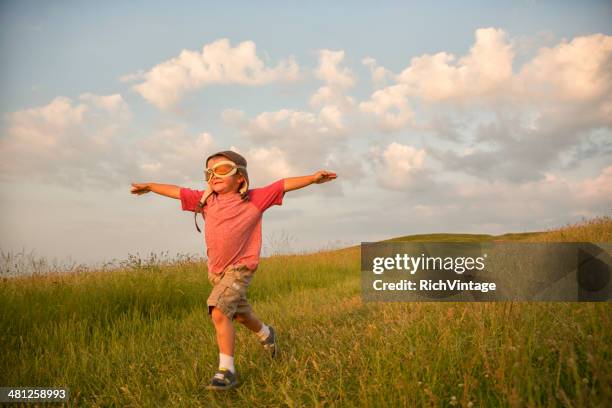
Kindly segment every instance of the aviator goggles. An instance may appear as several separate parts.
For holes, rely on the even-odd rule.
[[[213,176],[221,178],[229,177],[235,174],[240,169],[246,169],[246,167],[238,165],[231,161],[222,161],[209,168],[207,168],[205,172],[205,179],[207,182],[211,180]]]

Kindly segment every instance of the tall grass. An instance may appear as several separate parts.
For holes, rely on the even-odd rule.
[[[209,288],[203,261],[186,261],[162,266],[135,261],[113,271],[41,275],[3,280],[0,289],[0,344],[3,354],[0,364],[0,386],[68,386],[72,392],[70,406],[490,406],[605,406],[612,398],[611,304],[607,303],[362,303],[360,294],[359,247],[301,255],[273,256],[262,260],[248,293],[257,315],[277,328],[281,353],[277,361],[268,360],[253,334],[240,327],[237,332],[236,364],[242,385],[230,393],[212,393],[202,389],[216,369],[218,354],[205,303]],[[605,218],[548,232],[506,236],[510,239],[610,241],[610,220]],[[446,236],[445,240],[466,240],[466,235]],[[440,240],[437,236],[420,236],[418,240]],[[504,239],[481,235],[473,239]]]
[[[568,224],[562,228],[552,229],[543,233],[533,236],[528,240],[536,242],[612,242],[612,217],[608,216],[601,216],[595,218],[583,220],[572,224]]]

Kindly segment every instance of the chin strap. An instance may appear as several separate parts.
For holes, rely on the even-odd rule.
[[[211,187],[209,186],[203,194],[201,199],[197,206],[196,210],[194,212],[194,222],[197,230],[200,234],[202,232],[199,227],[197,223],[197,215],[198,213],[202,213],[202,217],[204,217],[202,210],[208,198],[214,193]]]

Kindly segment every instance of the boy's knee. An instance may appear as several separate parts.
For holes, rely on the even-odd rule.
[[[236,313],[234,316],[234,320],[237,322],[242,323],[246,322],[248,319],[248,317],[246,313]]]
[[[212,319],[215,324],[219,324],[224,322],[225,320],[229,320],[229,319],[223,312],[223,311],[216,307],[212,307],[211,316]]]

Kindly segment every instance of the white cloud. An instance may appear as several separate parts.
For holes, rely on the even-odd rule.
[[[338,106],[334,105],[329,105],[322,108],[319,113],[319,119],[322,124],[324,124],[326,131],[337,132],[342,131],[345,127],[343,120],[343,115],[341,111]]]
[[[507,43],[505,31],[499,29],[491,28],[476,29],[476,39],[475,43],[467,55],[458,59],[454,55],[444,52],[440,52],[433,55],[426,54],[412,59],[411,64],[397,76],[397,82],[405,85],[406,95],[417,97],[425,101],[437,101],[455,98],[461,99],[493,95],[497,96],[499,92],[504,91],[504,87],[512,75],[512,62],[514,55],[511,44]]]
[[[271,112],[263,112],[250,122],[249,127],[249,133],[256,136],[260,135],[265,137],[283,139],[295,137],[296,132],[302,133],[309,132],[319,132],[320,126],[315,115],[309,112],[289,110],[290,109],[280,109],[282,110]]]
[[[167,109],[176,103],[184,92],[191,91],[212,84],[238,84],[254,86],[279,81],[294,81],[298,79],[299,73],[299,67],[292,56],[279,62],[275,67],[266,67],[263,61],[257,56],[255,43],[251,41],[243,42],[232,48],[228,39],[221,39],[212,43],[204,45],[202,52],[184,50],[176,57],[160,63],[144,74],[144,82],[134,86],[135,90],[145,99],[161,109]],[[127,75],[126,80],[134,79]]]
[[[373,116],[380,130],[387,132],[397,131],[403,128],[410,122],[414,115],[406,96],[406,90],[404,85],[398,84],[377,91],[372,94],[369,101],[361,102],[359,105],[360,110],[365,113]]]
[[[319,88],[311,97],[309,103],[313,109],[319,109],[318,119],[322,125],[321,131],[334,134],[345,130],[346,115],[351,113],[355,106],[355,100],[346,94],[346,91],[355,85],[356,78],[352,71],[348,68],[342,66],[345,54],[345,51],[333,51],[325,49],[319,51],[319,63],[318,67],[315,71],[315,76],[326,84]]]
[[[345,94],[343,89],[326,86],[322,86],[311,97],[309,102],[310,106],[314,109],[327,106],[335,106],[345,112],[352,110],[355,105],[355,100],[351,97]]]
[[[343,50],[339,51],[335,51],[324,49],[319,51],[319,65],[315,72],[315,76],[327,84],[330,88],[339,89],[347,89],[354,86],[356,79],[354,74],[349,68],[340,66],[344,59],[345,53]]]
[[[538,100],[558,102],[593,100],[605,96],[609,103],[612,90],[612,37],[601,34],[596,34],[590,36],[578,37],[568,42],[564,41],[553,47],[544,47],[540,49],[536,57],[523,66],[517,78],[518,86],[517,92],[524,98],[528,100]]]
[[[82,122],[84,113],[90,108],[87,105],[81,104],[73,106],[72,102],[69,98],[63,97],[57,97],[48,104],[42,107],[22,110],[8,115],[8,118],[11,123],[11,133],[19,133],[23,136],[29,133],[34,133],[33,125],[37,124],[49,126],[51,130],[60,130]],[[53,134],[46,136],[42,134],[31,135],[36,137],[36,141],[43,139],[50,140],[53,136]]]
[[[113,188],[133,181],[172,180],[191,182],[203,182],[204,156],[217,148],[213,138],[207,131],[194,135],[181,125],[167,125],[143,137],[124,137],[137,132],[130,128],[130,110],[120,95],[98,95],[86,93],[79,97],[80,103],[65,97],[57,97],[46,105],[12,113],[6,117],[8,123],[7,132],[0,139],[0,175],[3,181],[21,180],[25,179],[42,181],[49,184],[58,184],[71,189],[96,188]]]
[[[28,178],[41,180],[52,183],[57,183],[76,188],[96,180],[102,185],[109,185],[113,183],[116,176],[124,172],[122,157],[123,153],[118,144],[119,130],[125,124],[130,111],[120,95],[103,96],[91,94],[86,94],[81,98],[82,104],[65,97],[57,97],[44,106],[27,109],[6,115],[8,125],[6,134],[0,140],[0,173],[4,180]]]
[[[410,65],[395,77],[396,83],[375,91],[368,100],[359,104],[361,111],[371,116],[379,129],[386,132],[394,132],[400,130],[413,123],[414,116],[411,104],[420,105],[434,102],[451,101],[459,104],[483,98],[489,100],[509,98],[506,94],[512,74],[512,62],[514,55],[511,44],[506,40],[506,35],[503,30],[492,28],[480,28],[475,33],[476,40],[469,53],[460,58],[446,52],[439,52],[435,54],[426,54],[412,58]],[[373,80],[377,86],[392,74],[383,67],[379,66],[373,58],[365,58],[362,62],[372,70]]]
[[[122,117],[128,119],[130,116],[130,111],[128,106],[121,95],[117,94],[102,96],[104,95],[97,95],[90,93],[85,93],[79,96],[80,100],[88,102],[93,105],[100,109],[106,110],[108,112],[112,113],[117,114]]]
[[[370,57],[365,57],[367,58],[362,59],[362,64],[370,68],[371,74],[371,78],[375,88],[380,88],[385,86],[388,78],[392,78],[394,76],[392,72],[379,65],[375,59]]]
[[[212,136],[206,132],[193,136],[181,125],[168,125],[149,136],[134,141],[133,149],[136,154],[140,172],[139,177],[143,177],[170,180],[179,180],[183,182],[203,182],[204,177],[205,157],[218,149]]]
[[[542,111],[562,117],[574,114],[583,118],[586,112],[589,120],[596,120],[607,125],[612,124],[612,74],[609,66],[612,55],[612,37],[601,34],[574,38],[551,47],[543,47],[514,74],[512,67],[514,58],[513,41],[509,40],[503,30],[494,28],[480,28],[475,33],[476,39],[468,54],[458,58],[452,54],[445,52],[426,54],[412,58],[410,65],[394,78],[397,82],[374,92],[369,100],[360,104],[361,111],[374,115],[383,130],[397,131],[410,124],[409,103],[427,108],[431,104],[445,102],[444,108],[465,112],[466,108],[485,110],[496,110],[500,108],[517,110],[529,106],[532,110],[527,114],[537,116]],[[378,66],[373,58],[366,58],[362,62],[371,68],[379,78],[383,77],[384,68]],[[398,116],[402,110],[407,114]],[[433,110],[439,105],[432,105]]]
[[[243,111],[232,109],[227,109],[222,112],[222,119],[228,124],[240,129],[255,141],[288,141],[293,140],[300,143],[306,143],[307,139],[312,139],[318,136],[327,136],[336,137],[341,136],[344,127],[340,110],[334,106],[327,106],[317,115],[310,112],[287,109],[282,109],[278,111],[262,112],[253,119],[247,119]]]
[[[276,146],[251,148],[245,151],[240,150],[233,145],[230,150],[236,151],[241,154],[247,159],[249,178],[253,184],[249,187],[253,188],[265,185],[281,178],[295,176],[296,172],[292,167],[285,152]]]
[[[145,78],[145,72],[144,70],[140,70],[135,73],[127,74],[126,74],[119,77],[120,82],[132,82],[142,80],[146,79]]]
[[[423,167],[426,154],[425,149],[417,149],[411,146],[393,142],[387,146],[384,150],[377,146],[370,148],[370,155],[379,183],[384,187],[395,190],[403,190],[416,180],[415,177],[419,175]]]

